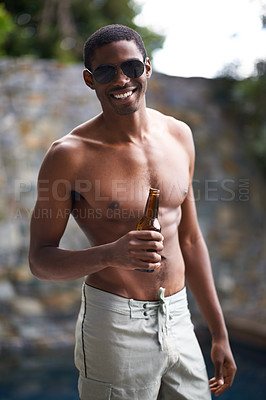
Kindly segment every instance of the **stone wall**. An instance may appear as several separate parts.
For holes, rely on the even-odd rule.
[[[67,133],[76,126],[100,112],[100,108],[94,93],[85,86],[82,79],[82,64],[65,66],[53,61],[43,61],[26,58],[24,59],[0,59],[0,113],[1,117],[0,140],[0,343],[7,347],[43,346],[56,347],[72,344],[75,319],[79,306],[81,280],[63,283],[40,282],[30,274],[27,260],[30,215],[35,202],[37,173],[45,153],[53,141]],[[187,122],[193,129],[197,153],[194,186],[200,223],[210,251],[216,283],[224,311],[229,323],[237,320],[254,321],[261,327],[265,318],[266,303],[265,294],[265,211],[262,206],[265,196],[265,185],[254,165],[246,158],[241,142],[241,133],[236,128],[236,124],[225,116],[215,101],[215,81],[198,78],[188,79],[170,77],[154,73],[150,81],[147,99],[148,105]],[[71,219],[62,241],[64,247],[77,249],[87,247],[86,239]]]

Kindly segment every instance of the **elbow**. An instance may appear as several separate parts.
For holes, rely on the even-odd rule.
[[[28,257],[29,267],[31,272],[33,276],[39,280],[43,281],[47,281],[48,279],[44,272],[44,269],[40,266],[38,261],[38,257],[34,257],[32,253],[30,252]]]
[[[188,235],[184,237],[180,237],[180,244],[182,249],[187,249],[190,251],[193,247],[198,245],[198,243],[201,243],[203,239],[202,234],[199,232],[198,232],[195,234]]]

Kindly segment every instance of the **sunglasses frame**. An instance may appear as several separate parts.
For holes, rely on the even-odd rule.
[[[94,72],[91,71],[87,68],[86,69],[89,73],[96,81],[97,82],[101,84],[105,84],[109,83],[114,79],[117,74],[117,70],[119,66],[120,69],[122,69],[123,74],[132,79],[133,77],[128,76],[123,70],[122,67],[123,64],[128,62],[131,61],[139,61],[143,66],[143,72],[136,78],[139,78],[144,72],[146,63],[148,59],[148,57],[146,57],[143,62],[137,58],[132,58],[124,61],[118,66],[111,64],[102,64],[95,68]],[[99,67],[107,67],[105,66],[110,66],[114,68],[115,69],[115,73],[112,79],[105,83],[100,82],[94,77],[94,73]]]

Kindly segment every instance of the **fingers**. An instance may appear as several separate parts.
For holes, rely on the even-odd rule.
[[[109,265],[115,267],[126,269],[134,269],[153,270],[160,267],[162,258],[160,254],[164,247],[163,244],[163,237],[160,232],[152,231],[131,231],[109,245]]]
[[[152,252],[154,253],[162,251],[164,247],[162,242],[144,241],[138,241],[132,240],[134,241],[130,241],[129,246],[129,250],[131,254],[132,254],[143,252]]]
[[[153,263],[160,263],[161,261],[161,255],[154,251],[131,251],[130,254],[131,257],[142,261],[144,262]]]
[[[217,382],[218,385],[222,386],[224,384],[223,373],[223,364],[224,360],[217,360],[215,363],[215,378]]]
[[[214,364],[215,370],[215,377],[209,380],[210,388],[211,392],[217,396],[221,394],[227,390],[232,385],[236,371],[236,367],[230,348],[226,342],[223,346],[215,341],[212,347],[212,359]]]
[[[221,361],[217,361],[214,363],[215,367],[215,377],[210,380],[210,382],[209,380],[211,393],[214,393],[216,397],[217,396],[224,392],[228,387],[229,386],[225,386],[225,384],[223,376],[223,362]]]
[[[209,380],[209,386],[212,394],[213,392],[216,395],[218,395],[218,391],[219,393],[221,389],[223,385],[223,384],[221,380],[220,379],[219,383],[216,377],[213,377],[213,378]]]
[[[164,247],[163,244],[163,239],[164,239],[160,232],[152,231],[133,231],[132,230],[131,235],[129,242],[129,250],[132,251],[138,251],[142,250],[158,252],[162,251]]]
[[[216,377],[213,377],[213,378],[209,380],[209,385],[211,393],[215,395],[216,396],[218,396],[227,390],[231,385],[232,384],[225,383],[227,382],[222,379],[219,379],[219,382]]]
[[[163,241],[164,239],[163,235],[159,232],[150,230],[143,230],[141,231],[131,231],[131,234],[138,239],[143,240],[148,240]]]
[[[209,380],[209,385],[211,392],[212,393],[216,395],[214,396],[218,396],[224,392],[229,388],[230,388],[233,382],[236,370],[236,367],[228,367],[225,371],[224,377],[213,377],[213,378]]]
[[[153,271],[161,266],[161,256],[157,253],[153,251],[140,251],[138,252],[131,252],[131,257],[134,258],[134,266],[138,268],[134,268],[135,270],[140,271],[142,270],[146,272],[155,272]]]
[[[161,260],[162,258],[159,252],[163,250],[163,237],[160,232],[152,231],[131,231],[131,237],[129,243],[129,250],[130,256],[134,261],[135,270],[140,271],[148,272],[152,272],[161,266]]]
[[[161,266],[161,263],[149,263],[145,262],[145,263],[140,261],[138,264],[138,268],[134,268],[135,271],[144,272],[153,272]]]

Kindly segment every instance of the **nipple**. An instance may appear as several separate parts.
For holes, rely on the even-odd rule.
[[[113,201],[108,207],[108,209],[114,210],[118,208],[119,208],[120,204],[118,201]]]

